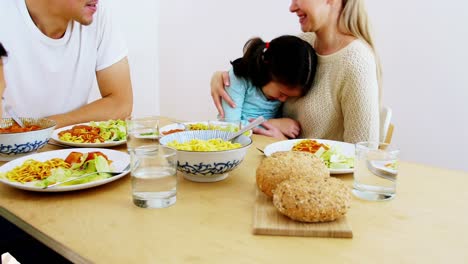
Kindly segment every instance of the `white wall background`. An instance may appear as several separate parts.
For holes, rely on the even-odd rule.
[[[210,96],[209,82],[212,74],[215,70],[225,70],[229,68],[229,61],[242,56],[242,49],[246,41],[253,36],[260,36],[266,40],[285,33],[297,34],[301,31],[297,25],[297,21],[288,11],[289,1],[247,0],[227,1],[205,0],[190,1],[182,0],[160,1],[160,23],[159,27],[160,49],[160,61],[161,115],[167,115],[186,120],[203,120],[215,118],[217,113]]]
[[[394,111],[393,121],[396,125],[394,140],[402,150],[402,155],[405,160],[411,160],[438,166],[468,171],[468,78],[466,62],[468,61],[468,2],[463,0],[455,0],[439,1],[435,0],[391,1],[366,1],[374,25],[379,51],[384,64],[384,98]]]
[[[159,115],[159,76],[158,53],[158,19],[159,1],[151,0],[139,0],[137,4],[131,4],[127,1],[119,0],[99,0],[105,2],[106,6],[112,10],[113,17],[117,25],[121,27],[121,32],[126,39],[129,52],[128,58],[130,66],[134,97],[133,115]],[[100,98],[99,92],[95,83],[95,88],[90,96],[90,101]]]
[[[468,2],[461,0],[439,1],[435,0],[393,1],[374,0],[366,1],[370,17],[373,23],[377,46],[384,68],[384,103],[393,109],[393,122],[396,127],[393,140],[402,150],[402,159],[442,167],[468,171],[468,88],[467,62],[468,58]],[[251,37],[258,36],[268,39],[284,34],[298,34],[300,30],[297,17],[288,11],[290,1],[248,0],[227,1],[205,0],[190,1],[184,0],[159,1],[140,0],[136,6],[120,0],[113,0],[113,6],[129,42],[132,76],[135,92],[135,114],[159,114],[185,120],[205,120],[217,116],[209,92],[209,82],[213,71],[229,69],[229,61],[242,55],[243,44]],[[159,51],[159,80],[156,60]]]

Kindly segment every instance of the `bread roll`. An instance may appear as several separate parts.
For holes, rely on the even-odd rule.
[[[284,181],[278,185],[274,192],[273,199],[274,206],[283,214],[294,220],[305,222],[322,222],[333,221],[345,215],[350,206],[350,200],[351,198],[350,191],[341,180],[331,177],[315,177],[309,178],[292,179]]]
[[[290,178],[311,177],[329,177],[329,171],[322,161],[314,155],[308,152],[290,151],[285,152],[277,152],[268,157],[264,158],[257,169],[256,174],[256,179],[257,185],[261,191],[270,197],[274,196],[272,192],[278,184],[285,180]]]

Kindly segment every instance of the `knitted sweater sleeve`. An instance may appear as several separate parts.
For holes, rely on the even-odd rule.
[[[345,66],[347,73],[344,80],[341,92],[341,107],[343,112],[344,124],[343,140],[347,142],[374,141],[379,141],[379,91],[376,70],[376,65],[373,53],[368,47],[362,46],[348,61]]]

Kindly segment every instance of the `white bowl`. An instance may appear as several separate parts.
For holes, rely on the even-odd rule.
[[[38,150],[46,145],[56,125],[56,122],[52,120],[44,118],[20,118],[25,125],[37,125],[41,127],[41,129],[33,131],[14,133],[0,133],[0,161],[7,161],[27,155],[34,153]],[[15,122],[10,118],[3,118],[0,123],[0,127],[5,128],[10,126]]]
[[[184,177],[189,180],[197,182],[214,182],[222,180],[228,177],[228,173],[237,167],[243,160],[249,147],[252,143],[252,140],[248,136],[242,135],[233,142],[242,143],[242,147],[236,149],[220,151],[195,151],[177,150],[178,170],[182,172]],[[180,132],[163,136],[160,140],[160,144],[165,145],[175,140],[181,143],[194,139],[206,140],[216,138],[228,139],[227,138],[234,133],[230,132],[213,130],[201,130],[197,131],[188,131]]]

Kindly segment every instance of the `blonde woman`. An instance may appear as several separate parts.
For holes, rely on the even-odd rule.
[[[288,129],[300,125],[301,131],[298,137],[305,138],[321,138],[348,142],[371,141],[379,139],[379,88],[380,68],[370,33],[368,19],[363,0],[291,0],[290,11],[298,16],[302,31],[306,33],[301,36],[313,46],[318,56],[318,65],[313,87],[306,96],[296,99],[288,99],[283,108],[283,118],[271,119],[262,125],[264,129],[254,129],[255,133],[282,139],[289,138]],[[215,104],[222,117],[224,113],[220,100],[224,99],[231,107],[235,107],[223,88],[229,85],[229,79],[225,72],[216,72],[213,76],[211,82],[211,93]]]

